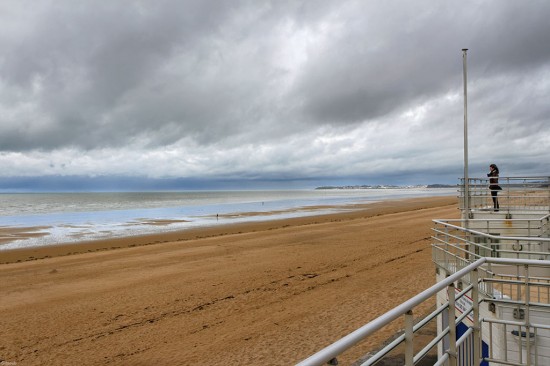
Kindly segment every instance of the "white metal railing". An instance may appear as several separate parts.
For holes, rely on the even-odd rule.
[[[518,271],[523,273],[516,282],[516,286],[523,286],[522,292],[529,293],[534,283],[529,275],[530,268],[541,268],[550,269],[550,261],[491,258],[483,257],[456,271],[440,282],[344,337],[297,364],[299,366],[306,366],[322,365],[326,363],[334,365],[338,364],[337,357],[398,318],[403,318],[405,328],[401,335],[391,343],[364,361],[361,366],[374,365],[400,344],[405,344],[404,365],[411,366],[417,363],[433,349],[438,346],[443,350],[435,365],[460,365],[478,365],[483,361],[516,366],[529,365],[542,365],[536,350],[533,357],[530,347],[537,347],[537,335],[550,330],[550,326],[531,322],[528,308],[535,306],[550,308],[550,304],[546,304],[530,301],[529,297],[521,301],[501,296],[480,296],[482,291],[486,293],[490,287],[496,294],[496,285],[503,281],[509,285],[509,279],[502,279],[494,272],[495,266],[518,266]],[[519,339],[528,343],[526,353],[530,356],[509,357],[508,353],[500,354],[493,352],[483,356],[481,350],[481,339],[488,339],[489,349],[494,350],[492,337],[494,328],[503,326],[514,330],[504,335],[511,337],[516,334]],[[526,312],[525,321],[509,321],[484,318],[480,314],[480,304],[487,301],[513,306]],[[417,332],[424,326],[446,312],[450,325],[439,332],[417,352],[414,351],[413,341]],[[414,324],[414,312],[417,307],[446,289],[448,301],[416,324]],[[455,308],[458,300],[467,295],[471,298],[471,306],[462,309],[462,314],[455,319]],[[455,326],[468,317],[473,324],[458,340]],[[464,284],[462,290],[458,292],[454,286],[459,283]],[[464,347],[470,347],[472,351],[464,351]],[[449,346],[444,348],[444,339]],[[489,330],[484,331],[483,323]]]
[[[520,210],[535,211],[542,210],[550,213],[550,177],[499,177],[498,185],[503,189],[498,192],[498,199],[500,206],[500,211]],[[468,178],[468,205],[470,210],[484,210],[493,208],[491,193],[489,189],[489,178]],[[459,202],[460,208],[464,210],[465,182],[463,177],[459,186]]]
[[[547,225],[548,215],[545,215],[542,220],[524,220],[520,219],[498,220],[468,220],[468,225],[480,227],[480,231],[462,226],[465,220],[434,220],[433,237],[434,245],[456,257],[463,258],[469,262],[482,257],[498,257],[522,259],[535,259],[550,260],[550,240],[548,236]],[[506,230],[525,233],[525,236],[510,236],[498,235],[498,233]],[[487,228],[495,233],[491,234],[486,232]],[[438,263],[439,259],[434,257],[434,262]],[[452,223],[462,224],[457,225]]]
[[[499,217],[497,216],[489,218],[461,219],[446,219],[434,220],[435,224],[451,224],[460,227],[470,229],[489,234],[513,232],[514,236],[533,237],[550,237],[550,214],[533,215],[533,213],[519,213],[513,212],[513,218]]]

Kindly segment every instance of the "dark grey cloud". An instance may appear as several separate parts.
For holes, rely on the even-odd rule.
[[[451,171],[460,173],[462,106],[462,48],[468,47],[472,159],[506,160],[509,166],[526,166],[549,148],[550,38],[550,3],[544,1],[388,2],[343,1],[185,1],[165,0],[105,2],[83,1],[6,2],[0,6],[0,165],[4,175],[25,176],[30,170],[46,174],[148,174],[152,176],[246,176],[251,177],[356,175],[357,171],[375,174]],[[445,151],[433,147],[444,144]]]
[[[43,147],[52,148],[66,144],[73,144],[90,148],[103,144],[120,144],[122,136],[133,136],[144,131],[157,129],[160,125],[175,121],[150,119],[146,121],[129,118],[114,120],[110,117],[120,108],[130,108],[144,111],[140,105],[126,99],[144,86],[148,85],[170,59],[179,53],[189,53],[197,65],[191,64],[185,75],[176,74],[177,80],[161,80],[168,92],[177,92],[182,90],[170,90],[172,84],[182,84],[191,90],[195,83],[193,68],[203,62],[200,47],[204,38],[218,32],[218,25],[231,9],[229,3],[200,1],[182,3],[167,1],[154,2],[80,3],[80,4],[52,2],[36,10],[36,14],[18,35],[8,40],[7,53],[2,63],[2,78],[6,86],[18,94],[26,94],[27,102],[35,104],[39,115],[28,117],[48,119],[48,130],[38,138],[29,138],[28,133],[12,133],[9,140],[3,142],[16,148],[18,138],[23,148]],[[186,122],[186,103],[200,109],[194,99],[180,93],[180,101],[172,101],[181,111],[182,122]]]
[[[549,67],[550,61],[550,23],[545,20],[550,12],[550,4],[539,2],[530,7],[522,3],[489,1],[482,3],[467,3],[458,7],[444,3],[416,4],[397,11],[394,2],[379,4],[365,3],[360,12],[361,16],[315,55],[314,60],[303,76],[296,97],[303,98],[305,111],[316,121],[325,121],[329,123],[363,121],[380,116],[457,87],[461,80],[461,60],[456,53],[463,48],[471,48],[474,53],[470,57],[470,71],[473,77],[482,78],[507,73],[530,72],[533,68]]]

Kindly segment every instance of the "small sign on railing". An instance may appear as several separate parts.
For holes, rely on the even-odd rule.
[[[468,313],[467,318],[470,322],[469,326],[472,326],[474,321],[472,313],[473,309],[473,303],[472,298],[465,294],[460,297],[458,297],[461,292],[460,288],[455,288],[455,309],[459,311],[461,314]],[[447,294],[447,301],[449,300]]]

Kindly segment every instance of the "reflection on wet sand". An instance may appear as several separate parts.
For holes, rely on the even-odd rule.
[[[33,238],[45,236],[49,234],[47,230],[52,228],[48,226],[37,226],[35,227],[0,227],[0,245],[11,242],[17,240]]]

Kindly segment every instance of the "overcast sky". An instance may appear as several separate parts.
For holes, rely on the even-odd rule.
[[[480,1],[362,1],[162,0],[148,1],[0,0],[0,178],[68,176],[91,177],[106,176],[206,180],[307,180],[348,183],[456,183],[463,172],[463,87],[462,48],[468,48],[469,138],[470,176],[485,176],[489,163],[496,163],[504,176],[550,174],[550,1]]]

